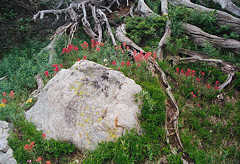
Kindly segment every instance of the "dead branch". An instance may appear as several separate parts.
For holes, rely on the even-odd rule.
[[[116,30],[116,37],[119,41],[123,43],[124,43],[125,41],[126,45],[130,46],[135,49],[139,51],[140,52],[146,53],[145,52],[141,47],[140,47],[136,44],[130,39],[126,36],[126,32],[125,28],[126,26],[127,25],[123,24],[119,26],[118,26]]]
[[[157,14],[152,11],[145,3],[144,0],[138,0],[138,4],[136,10],[141,16],[145,17],[152,16],[156,16]]]
[[[240,17],[240,8],[235,5],[231,0],[213,0],[214,2],[220,4],[222,8],[223,9],[227,10],[227,11],[232,13]]]
[[[6,79],[8,77],[6,76],[3,77],[2,78],[1,76],[0,81]]]
[[[215,46],[219,47],[232,49],[237,53],[239,53],[240,51],[240,41],[239,41],[232,39],[226,39],[213,35],[207,33],[203,31],[199,28],[193,25],[185,23],[183,23],[182,26],[186,33],[187,34],[193,39],[196,44],[203,46],[208,42],[214,45]]]
[[[170,27],[171,23],[169,19],[169,17],[166,23],[165,32],[163,36],[160,41],[156,50],[156,52],[158,59],[162,61],[163,59],[163,46],[166,45],[167,39],[170,38],[171,34],[171,30]],[[162,0],[161,3],[162,16],[163,15],[168,16],[168,1],[166,0]]]
[[[225,12],[216,10],[214,9],[210,9],[203,6],[199,5],[193,3],[188,0],[169,0],[170,3],[176,6],[178,5],[182,5],[187,7],[195,9],[202,12],[216,12],[216,19],[219,25],[225,25],[229,26],[231,30],[239,34],[240,34],[240,19],[233,16],[232,15]]]
[[[110,25],[106,16],[104,12],[103,13],[101,9],[97,9],[97,13],[101,16],[99,17],[102,17],[104,21],[105,21],[109,36],[111,37],[113,45],[116,46],[117,46],[116,41],[111,29]]]

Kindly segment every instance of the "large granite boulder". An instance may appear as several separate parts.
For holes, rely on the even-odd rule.
[[[100,141],[111,141],[124,134],[125,131],[134,128],[140,131],[136,113],[140,112],[140,111],[135,101],[135,95],[141,91],[141,87],[132,80],[124,76],[123,73],[111,69],[87,60],[83,60],[78,62],[69,69],[63,69],[55,75],[55,77],[50,80],[39,95],[38,100],[32,108],[25,113],[27,119],[35,124],[39,130],[43,130],[47,137],[62,141],[68,141],[74,143],[79,149],[86,150],[93,150]]]
[[[0,164],[17,164],[17,163],[13,156],[13,151],[8,145],[8,143],[7,138],[9,137],[9,133],[10,127],[8,123],[4,121],[0,121]]]

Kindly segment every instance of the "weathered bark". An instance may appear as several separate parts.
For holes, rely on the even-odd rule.
[[[205,43],[208,42],[214,45],[215,46],[219,47],[232,49],[237,53],[239,53],[240,51],[240,41],[239,41],[232,39],[226,39],[213,35],[207,33],[203,31],[199,28],[193,25],[185,23],[183,23],[182,26],[187,35],[188,35],[193,39],[195,43],[199,45],[204,46]]]
[[[225,12],[216,10],[214,9],[210,9],[203,6],[192,3],[190,1],[186,0],[169,0],[170,3],[177,6],[178,5],[182,5],[191,8],[195,9],[202,12],[216,12],[216,19],[219,25],[225,25],[229,26],[231,30],[239,34],[240,34],[240,19],[233,16],[232,15]]]
[[[157,56],[159,59],[160,60],[162,61],[163,59],[163,46],[167,43],[167,39],[170,38],[171,34],[171,30],[170,27],[171,23],[169,19],[170,18],[168,18],[165,29],[165,32],[158,45],[156,52]],[[168,0],[162,0],[161,3],[161,9],[162,15],[169,17],[168,16]]]
[[[232,13],[238,16],[240,16],[240,8],[235,5],[231,0],[213,0],[214,2],[220,4],[222,8],[223,9],[227,10],[227,11]]]

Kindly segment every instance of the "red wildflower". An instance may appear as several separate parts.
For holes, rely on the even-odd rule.
[[[5,96],[8,94],[6,92],[2,92],[2,95]]]
[[[129,46],[126,46],[126,49],[129,50]]]
[[[93,39],[91,39],[91,48],[95,48],[96,46],[95,40]]]
[[[131,65],[130,61],[127,61],[126,64],[127,66],[131,66]]]
[[[53,64],[52,67],[58,67],[58,64]]]
[[[142,65],[139,63],[138,62],[137,67],[140,67]]]
[[[215,86],[215,90],[218,90],[220,88],[217,86]]]
[[[137,51],[135,49],[133,53],[134,55],[135,57],[137,55]]]
[[[193,70],[192,71],[192,77],[195,76],[195,72],[197,71]]]
[[[123,60],[121,63],[122,68],[125,64],[125,62]]]
[[[36,162],[38,162],[42,161],[42,157],[38,157],[36,160]]]
[[[44,73],[47,78],[49,76],[49,72],[47,71],[44,72]]]
[[[44,139],[46,138],[46,134],[44,132],[42,135],[43,140]]]
[[[63,68],[63,64],[59,64],[60,68]]]
[[[179,72],[179,68],[177,66],[176,71],[178,74]]]
[[[99,42],[97,40],[95,43],[95,46],[99,45]]]
[[[84,49],[88,48],[88,44],[85,40],[81,45],[82,48]]]
[[[82,59],[78,58],[77,61],[80,61]]]
[[[100,46],[104,46],[104,43],[100,42],[99,44]]]
[[[207,88],[210,89],[211,88],[210,84],[207,84]]]
[[[126,47],[126,42],[123,42],[123,47]]]
[[[120,67],[118,67],[118,71],[120,71]]]
[[[50,161],[46,161],[46,164],[51,164],[51,162]]]
[[[58,65],[55,65],[55,69],[52,71],[58,72],[59,70],[59,69]]]
[[[200,78],[196,78],[196,81],[199,82],[200,82]]]
[[[142,54],[141,53],[137,54],[135,57],[134,55],[135,62],[141,62],[143,59],[144,58]]]
[[[4,98],[0,101],[4,104],[6,104],[7,103],[7,99]]]
[[[116,64],[117,64],[115,60],[113,62],[112,60],[112,65],[116,66]]]
[[[193,93],[195,92],[191,92],[191,93],[194,99],[195,98],[198,97]]]
[[[14,92],[12,89],[9,94],[10,97],[13,98],[14,98],[15,93]]]
[[[26,144],[24,147],[24,150],[30,150],[30,145]]]
[[[190,75],[190,72],[186,71],[186,73],[185,73],[187,77]]]
[[[219,81],[216,81],[215,84],[218,85],[219,83]]]
[[[33,146],[35,145],[35,142],[33,140],[30,145]]]
[[[67,48],[71,50],[75,47],[71,44],[69,44]]]
[[[153,54],[153,58],[156,59],[157,57],[157,55],[155,51]]]
[[[67,52],[67,48],[63,48],[62,50],[62,54],[66,53]]]
[[[183,68],[182,70],[181,68],[181,73],[184,74]]]
[[[201,72],[201,75],[204,76],[205,76],[205,72]]]
[[[191,71],[192,70],[188,68],[187,71],[188,72],[190,73]]]
[[[144,57],[145,60],[149,60],[148,59],[152,54],[152,52],[147,52]]]
[[[100,49],[99,46],[98,48],[97,46],[96,51],[98,51],[99,53]]]
[[[83,56],[83,59],[86,60],[87,58],[87,56]]]
[[[76,46],[75,45],[73,49],[76,51],[78,51],[80,49]]]

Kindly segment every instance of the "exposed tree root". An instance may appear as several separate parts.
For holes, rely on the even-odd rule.
[[[167,39],[170,38],[171,34],[171,30],[170,27],[171,23],[169,19],[168,19],[166,24],[165,31],[165,32],[163,36],[160,41],[156,50],[157,57],[162,61],[163,59],[163,46],[167,43]],[[162,0],[161,3],[161,7],[162,15],[168,16],[168,0]]]
[[[3,77],[2,78],[1,76],[0,81],[6,79],[8,77],[6,76]]]
[[[193,39],[195,43],[202,46],[207,42],[208,42],[214,45],[215,46],[225,48],[233,49],[235,51],[233,52],[239,53],[240,51],[240,41],[239,41],[232,39],[226,39],[213,35],[207,33],[203,31],[199,28],[193,25],[185,23],[183,23],[182,26],[185,32]]]
[[[227,10],[227,11],[232,13],[240,17],[240,8],[235,5],[231,0],[213,0],[214,2],[220,4],[222,8],[223,9]]]
[[[232,65],[229,63],[223,61],[219,59],[211,59],[207,57],[207,56],[194,51],[183,49],[181,49],[180,52],[181,53],[192,57],[184,58],[180,58],[179,61],[182,62],[196,62],[198,61],[210,63],[214,63],[220,65],[222,71],[228,74],[228,78],[227,79],[224,83],[219,86],[219,90],[223,90],[226,86],[230,84],[234,76],[236,71],[236,67]]]
[[[202,12],[214,12],[216,11],[216,19],[219,25],[225,25],[229,26],[231,30],[239,34],[240,34],[240,19],[233,16],[232,15],[222,11],[219,11],[214,9],[210,9],[203,6],[199,5],[193,3],[188,0],[169,0],[170,3],[177,6],[180,5],[182,5],[191,8],[195,9]]]
[[[30,95],[30,97],[38,97],[38,96],[42,90],[44,86],[44,84],[40,74],[39,74],[35,76],[35,78],[37,82],[38,89],[33,91]]]
[[[158,77],[162,83],[163,87],[164,87],[169,98],[166,104],[167,104],[166,109],[167,107],[166,118],[166,122],[165,126],[167,135],[166,136],[167,140],[170,145],[172,153],[177,154],[175,153],[183,152],[183,153],[183,155],[182,160],[186,163],[193,163],[193,162],[183,150],[183,146],[180,139],[178,129],[178,125],[179,109],[175,99],[172,93],[172,89],[170,85],[167,80],[166,74],[164,72],[158,65],[156,61],[151,57],[148,60],[148,68],[153,74],[153,75]],[[121,26],[117,28],[116,36],[119,41],[128,43],[129,46],[134,45],[130,48],[138,50],[139,50],[139,47],[130,39],[126,36],[126,32],[123,25],[121,25]],[[132,56],[133,58],[134,56],[134,52],[130,49],[129,52]],[[160,76],[157,75],[161,74],[160,75]]]

